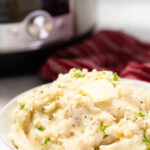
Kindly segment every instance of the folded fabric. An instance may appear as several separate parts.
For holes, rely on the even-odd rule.
[[[62,49],[56,52],[51,56],[50,56],[40,70],[39,74],[42,78],[52,80],[56,79],[59,73],[65,73],[69,71],[72,67],[79,68],[86,68],[90,70],[95,69],[100,70],[104,69],[113,71],[117,72],[122,77],[142,80],[150,82],[150,45],[139,41],[135,38],[120,31],[102,31],[92,36],[88,39],[74,46],[66,48],[67,49]]]

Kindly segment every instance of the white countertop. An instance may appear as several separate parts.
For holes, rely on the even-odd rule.
[[[0,78],[0,111],[2,107],[10,100],[19,94],[29,89],[39,85],[43,83],[41,79],[38,79],[40,78],[36,76],[38,75],[33,75],[34,74],[30,75],[18,76],[12,77]]]

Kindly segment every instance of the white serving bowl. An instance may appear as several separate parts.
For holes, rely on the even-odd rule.
[[[37,87],[36,87],[26,91],[12,99],[9,103],[4,106],[4,107],[0,112],[0,150],[1,150],[2,147],[2,150],[15,150],[17,149],[13,146],[9,137],[11,129],[11,127],[14,122],[13,116],[15,108],[17,107],[17,99],[23,95],[31,91],[33,91],[37,89],[42,86],[44,85],[42,85]],[[44,84],[47,85],[52,84],[50,83],[48,84]]]
[[[36,87],[36,88],[30,90],[18,96],[13,99],[4,107],[0,113],[0,150],[2,147],[2,150],[16,150],[16,148],[12,145],[10,140],[9,137],[10,132],[12,124],[13,124],[13,117],[14,109],[16,108],[17,104],[17,99],[24,94],[25,94],[32,90],[35,90],[40,87]],[[141,88],[145,89],[150,90],[150,83],[145,82],[136,80],[126,79],[121,79],[121,80],[130,82],[132,83],[134,87]],[[4,146],[6,148],[3,148]],[[3,144],[3,147],[2,146]]]

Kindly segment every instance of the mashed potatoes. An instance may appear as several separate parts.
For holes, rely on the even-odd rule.
[[[18,98],[18,105],[15,111],[14,118],[15,122],[12,128],[11,136],[12,142],[18,150],[150,150],[150,92],[142,89],[135,89],[130,83],[120,80],[116,73],[105,71],[98,71],[94,70],[89,73],[86,69],[82,70],[73,69],[68,73],[63,75],[59,75],[58,79],[51,84],[45,85],[26,93]]]

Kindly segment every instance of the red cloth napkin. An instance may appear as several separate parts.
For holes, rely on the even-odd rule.
[[[150,44],[147,44],[139,41],[133,37],[122,32],[118,31],[102,31],[92,36],[88,39],[74,46],[63,49],[54,53],[45,63],[42,67],[39,72],[39,74],[42,78],[52,80],[56,79],[59,73],[65,73],[69,71],[69,69],[74,68],[72,67],[79,68],[86,68],[90,70],[95,69],[99,70],[103,69],[110,70],[117,72],[122,77],[123,77],[142,80],[150,82]]]

